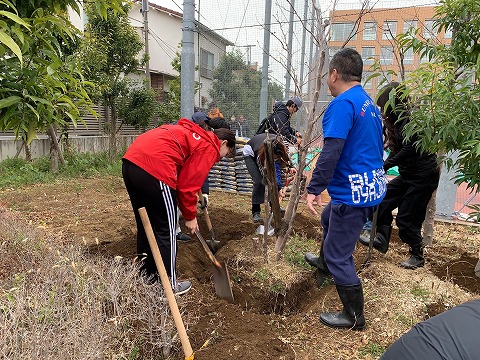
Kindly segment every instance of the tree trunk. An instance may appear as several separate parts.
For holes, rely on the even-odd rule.
[[[111,98],[110,100],[110,123],[109,144],[109,155],[111,159],[113,159],[117,152],[116,143],[116,124],[117,116],[115,107]]]
[[[436,209],[436,190],[432,195],[432,196],[427,207],[426,213],[426,217],[423,226],[423,245],[432,245],[433,241],[434,229],[434,221]]]
[[[286,244],[287,239],[293,231],[293,224],[300,199],[302,195],[301,190],[306,181],[303,173],[306,163],[306,157],[312,138],[313,129],[318,119],[316,106],[320,95],[320,91],[322,83],[322,76],[325,59],[325,50],[327,46],[325,35],[325,25],[322,24],[322,17],[321,12],[314,2],[314,6],[316,14],[317,29],[316,38],[320,46],[315,66],[316,81],[315,90],[308,113],[307,129],[303,137],[303,143],[298,152],[298,167],[293,184],[282,225],[279,230],[275,247],[275,259],[279,260]]]
[[[51,152],[50,150],[51,156],[52,169],[54,172],[58,172],[58,161],[60,162],[63,167],[65,165],[65,161],[63,157],[63,154],[59,146],[56,134],[56,130],[55,126],[52,124],[48,127],[47,131],[47,135],[48,134],[51,140]]]
[[[25,141],[25,159],[27,162],[31,162],[32,160],[32,156],[30,148],[30,147]]]

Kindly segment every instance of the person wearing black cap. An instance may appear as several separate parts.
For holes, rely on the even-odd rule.
[[[191,118],[192,121],[207,131],[211,131],[215,129],[219,129],[222,128],[226,129],[230,129],[228,122],[222,117],[211,118],[203,112],[199,111],[193,114]],[[202,209],[208,205],[209,187],[208,176],[203,184],[201,190],[204,199],[204,203],[200,204]],[[190,236],[182,232],[180,228],[178,218],[177,223],[176,235],[177,241],[187,242],[191,240]],[[180,212],[177,210],[177,216],[180,217]]]
[[[273,113],[267,118],[268,120],[267,128],[269,133],[280,135],[287,142],[293,145],[301,144],[302,140],[301,134],[293,128],[291,126],[291,116],[295,114],[302,107],[302,101],[300,97],[294,96],[285,103],[285,104],[281,101],[276,102],[273,107]]]

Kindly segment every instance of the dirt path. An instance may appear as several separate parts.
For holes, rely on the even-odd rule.
[[[210,196],[210,214],[216,234],[222,245],[217,257],[227,261],[233,285],[235,304],[229,304],[215,297],[211,279],[212,273],[211,265],[196,241],[179,244],[178,267],[179,277],[193,280],[193,290],[183,297],[181,304],[196,359],[286,359],[368,359],[377,357],[376,347],[385,348],[412,325],[426,317],[435,315],[454,305],[480,295],[480,283],[473,273],[480,240],[480,232],[476,229],[454,226],[436,226],[435,246],[427,250],[427,267],[414,272],[399,269],[396,264],[406,256],[406,248],[398,240],[392,242],[392,250],[385,256],[375,253],[372,265],[360,275],[365,287],[367,330],[362,332],[335,331],[320,325],[317,319],[319,311],[341,309],[334,286],[317,289],[312,271],[298,269],[296,279],[287,290],[275,292],[260,280],[262,263],[252,257],[252,241],[256,227],[250,220],[250,199],[246,196],[214,191]],[[29,221],[61,236],[62,241],[84,244],[92,254],[134,258],[136,229],[127,195],[120,177],[79,179],[29,187],[21,190],[6,190],[1,193],[0,204],[17,211]],[[295,232],[309,238],[320,238],[319,221],[308,214],[301,203],[295,225]],[[198,214],[202,234],[207,238],[208,234],[203,216]],[[355,255],[357,264],[363,259],[366,250],[360,246]],[[419,288],[427,291],[420,296],[413,291]]]

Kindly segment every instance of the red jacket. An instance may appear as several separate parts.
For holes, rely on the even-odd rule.
[[[197,194],[208,175],[210,169],[220,158],[219,150],[221,145],[220,140],[211,132],[206,131],[188,119],[180,119],[176,125],[163,125],[138,136],[128,149],[123,158],[130,161],[170,187],[176,189],[179,207],[186,220],[193,220],[196,216]]]

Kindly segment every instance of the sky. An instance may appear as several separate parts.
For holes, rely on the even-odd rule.
[[[263,49],[263,28],[265,13],[264,6],[266,0],[195,0],[196,6],[196,20],[200,15],[200,22],[237,45],[235,49],[242,53],[246,62],[250,59],[251,63],[258,63],[259,69],[262,65]],[[285,48],[287,41],[288,26],[290,13],[288,0],[272,0],[272,23],[271,30],[273,34],[270,41],[270,49],[271,61],[269,65],[269,72],[271,80],[283,85],[285,84],[286,66]],[[289,0],[294,2],[295,14],[294,19],[292,67],[295,74],[300,74],[302,52],[304,56],[305,64],[309,62],[311,42],[307,33],[305,44],[305,48],[302,49],[303,30],[302,22],[304,14],[305,0]],[[369,2],[376,8],[385,8],[415,6],[432,6],[438,4],[438,0],[380,0]],[[183,0],[149,0],[151,2],[178,12],[183,12]],[[360,1],[346,0],[337,0],[335,7],[339,9],[360,9]],[[333,0],[329,6],[325,6],[326,1],[318,0],[316,4],[320,4],[323,16],[327,17],[330,10],[333,5]],[[307,19],[311,18],[311,9],[307,14]],[[309,23],[306,29],[310,29]],[[312,0],[307,0],[311,4]]]

